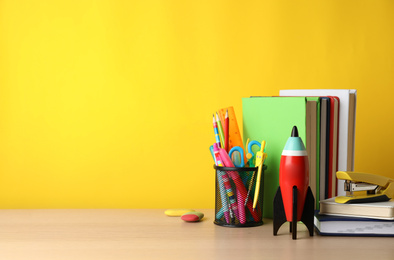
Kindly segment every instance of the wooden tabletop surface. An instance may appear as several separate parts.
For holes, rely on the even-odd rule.
[[[9,209],[0,211],[0,259],[5,260],[21,259],[26,260],[43,259],[84,259],[107,260],[128,259],[231,259],[335,259],[339,258],[351,260],[365,259],[394,260],[394,239],[389,237],[331,237],[315,235],[310,238],[303,224],[298,224],[298,240],[292,240],[288,224],[284,224],[279,231],[278,236],[273,236],[272,220],[265,219],[263,226],[248,228],[231,228],[218,226],[213,223],[214,209],[199,210],[206,215],[200,223],[186,223],[178,217],[169,217],[164,214],[164,209]]]

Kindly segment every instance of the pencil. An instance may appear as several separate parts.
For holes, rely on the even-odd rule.
[[[225,149],[228,153],[230,149],[229,146],[229,121],[228,110],[226,110],[225,119],[224,129],[225,145]]]
[[[219,137],[220,135],[221,144],[224,145],[220,147],[223,148],[224,148],[225,142],[225,141],[222,125],[219,117],[217,111],[216,113],[216,119],[217,127],[219,131]]]
[[[213,115],[213,125],[215,136],[216,143],[218,144],[218,147],[221,147],[221,144],[218,130],[217,123],[215,119],[215,115]]]

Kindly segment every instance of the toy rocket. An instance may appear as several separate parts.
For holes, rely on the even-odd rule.
[[[307,226],[310,236],[313,236],[314,198],[309,186],[309,168],[307,152],[301,138],[298,135],[298,129],[294,125],[291,135],[287,141],[280,160],[279,177],[279,186],[274,199],[273,225],[274,229],[274,235],[276,235],[281,225],[287,221],[291,222],[290,229],[294,239],[296,239],[297,229],[297,222],[301,221]]]

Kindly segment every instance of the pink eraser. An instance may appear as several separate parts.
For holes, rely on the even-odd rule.
[[[204,214],[200,212],[190,212],[183,214],[181,217],[181,219],[187,222],[197,222],[201,220],[204,216]]]

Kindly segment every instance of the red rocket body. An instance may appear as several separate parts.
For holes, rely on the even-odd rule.
[[[292,221],[293,209],[293,186],[297,186],[297,221],[301,221],[301,214],[302,216],[307,191],[309,184],[309,172],[308,157],[306,156],[282,155],[280,163],[279,174],[279,184],[281,188],[282,195],[285,212],[287,221]]]

